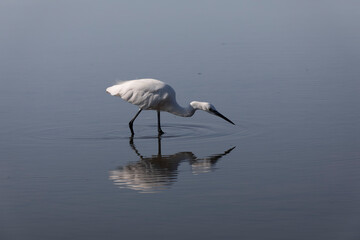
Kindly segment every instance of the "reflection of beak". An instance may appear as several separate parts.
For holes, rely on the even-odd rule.
[[[235,125],[233,122],[223,115],[217,111],[215,110],[210,109],[210,112],[219,117],[225,120],[234,125]]]

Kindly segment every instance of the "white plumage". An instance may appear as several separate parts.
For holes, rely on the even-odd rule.
[[[137,80],[132,80],[120,82],[113,86],[105,90],[113,96],[119,96],[124,100],[128,102],[138,106],[144,110],[157,110],[166,111],[165,108],[177,101],[175,100],[175,92],[172,87],[161,81],[154,79],[141,79]]]
[[[183,117],[189,117],[193,115],[196,110],[202,110],[218,116],[233,124],[234,123],[218,112],[213,105],[207,102],[201,102],[193,101],[186,107],[179,106],[176,101],[176,94],[173,88],[167,84],[159,80],[153,79],[139,79],[135,80],[131,80],[120,82],[117,84],[107,88],[106,91],[112,95],[121,97],[122,99],[139,107],[139,111],[129,123],[129,125],[132,135],[134,135],[133,126],[133,122],[142,110],[156,110],[158,114],[158,131],[160,135],[164,133],[161,129],[160,124],[160,111],[165,111]]]

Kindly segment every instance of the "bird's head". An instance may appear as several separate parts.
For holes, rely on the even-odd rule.
[[[225,120],[234,125],[236,125],[233,122],[217,111],[215,107],[211,104],[207,102],[202,102],[194,101],[189,104],[195,109],[202,110],[214,115],[215,115]]]

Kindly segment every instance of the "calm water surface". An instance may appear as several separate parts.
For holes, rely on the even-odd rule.
[[[62,1],[57,3],[46,1],[4,1],[0,2],[0,29],[2,33],[0,37],[0,239],[113,239],[117,237],[131,239],[360,239],[360,132],[359,89],[360,32],[358,28],[360,5],[357,1],[228,1],[167,2],[163,1],[137,2]],[[184,105],[193,100],[208,101],[214,104],[220,112],[235,122],[235,126],[204,112],[198,112],[191,118],[182,118],[166,113],[162,114],[163,129],[166,133],[159,139],[156,135],[156,113],[151,111],[142,112],[134,125],[136,135],[132,140],[127,123],[136,114],[137,108],[105,93],[105,88],[117,81],[145,77],[159,78],[173,86],[180,104]]]

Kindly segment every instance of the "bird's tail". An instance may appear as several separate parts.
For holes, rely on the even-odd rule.
[[[119,85],[116,85],[109,87],[106,89],[106,93],[107,92],[113,96],[118,95],[120,91],[121,86]]]

